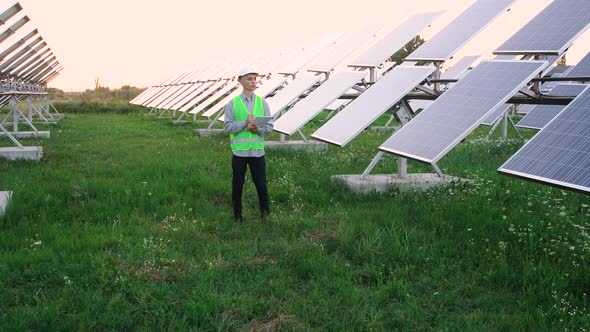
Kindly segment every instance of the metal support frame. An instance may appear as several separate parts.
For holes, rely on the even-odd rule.
[[[434,169],[437,175],[442,178],[443,176],[444,178],[444,175],[438,165],[434,162],[432,162],[431,165]]]
[[[39,132],[35,127],[22,112],[18,109],[17,105],[18,101],[15,95],[11,95],[9,102],[11,107],[9,112],[3,119],[0,123],[0,130],[20,149],[24,149],[24,147],[16,138],[12,133],[18,133],[19,118],[22,117],[29,126],[36,132]],[[12,120],[13,132],[8,131],[4,125],[12,115]]]
[[[372,83],[376,82],[377,78],[376,69],[375,67],[369,67],[369,74],[370,80]]]
[[[395,117],[400,123],[396,130],[402,127],[408,123],[411,119],[411,107],[408,102],[404,98],[399,104],[400,108],[393,112],[392,116],[385,126],[386,128]],[[382,158],[385,152],[379,151],[376,156],[375,156],[360,177],[365,177],[369,175],[374,168]],[[401,178],[406,178],[408,174],[407,169],[407,159],[399,156],[398,161],[398,176]]]
[[[212,121],[210,123],[207,128],[208,129],[212,129],[212,128],[224,112],[220,111],[219,111]],[[196,118],[196,113],[195,116]]]
[[[48,96],[46,95],[37,95],[36,97],[38,105],[42,112],[43,113],[49,116],[52,120],[56,122],[60,120],[63,116],[62,114],[58,112],[54,105],[50,102]]]
[[[179,117],[172,122],[175,124],[177,124],[181,122],[182,118],[187,115],[188,111],[186,112],[179,112],[181,113]],[[196,114],[194,114],[193,120],[196,121]]]
[[[441,75],[440,67],[442,64],[442,62],[433,61],[432,63],[433,63],[436,69],[433,74],[432,76],[434,81],[440,79]],[[440,87],[441,87],[440,83],[434,83],[434,90],[436,93],[440,93],[441,91]]]
[[[17,107],[19,102],[16,96],[12,95],[9,100],[10,110],[0,123],[0,126],[4,126],[7,122],[10,117],[12,117],[12,123],[13,129],[12,133],[18,133],[19,131],[18,125],[21,123],[20,119],[22,119],[24,123],[28,125],[35,133],[38,133],[39,131],[34,125],[30,119]]]
[[[439,96],[439,93],[438,93],[434,90],[424,86],[419,85],[419,86],[416,87],[416,91],[417,90],[424,92],[429,95],[437,97]]]
[[[307,143],[308,142],[308,138],[305,136],[301,130],[302,129],[298,129],[297,131],[302,138],[303,141]]]
[[[46,111],[44,107],[42,107],[41,103],[38,103],[38,106],[36,106],[33,100],[33,97],[29,95],[26,97],[28,116],[29,121],[33,122],[35,115],[37,115],[41,121],[46,124],[55,123],[56,121],[51,114]]]
[[[522,141],[523,137],[520,130],[520,129],[516,126],[512,119],[508,113],[515,107],[511,107],[508,111],[503,114],[503,116],[496,120],[489,132],[486,139],[490,139],[492,135],[500,124],[502,125],[502,140],[506,141],[508,134],[508,127],[509,123],[512,128],[513,128],[517,135]]]

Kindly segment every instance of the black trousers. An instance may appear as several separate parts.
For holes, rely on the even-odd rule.
[[[263,217],[269,213],[269,202],[266,177],[266,166],[264,156],[260,157],[240,157],[233,155],[232,160],[232,168],[233,172],[232,185],[232,200],[235,219],[242,218],[242,197],[243,187],[245,180],[246,168],[249,167],[251,175],[257,191],[261,215]]]

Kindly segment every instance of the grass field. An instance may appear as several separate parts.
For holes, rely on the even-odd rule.
[[[194,126],[172,126],[168,121],[145,118],[141,113],[107,114],[68,114],[60,124],[51,128],[51,140],[26,141],[26,145],[43,145],[44,155],[42,162],[0,160],[0,190],[14,190],[13,200],[0,224],[0,325],[3,330],[297,330],[529,330],[590,331],[590,197],[500,175],[495,171],[523,143],[511,141],[505,143],[481,141],[486,132],[482,129],[452,151],[440,164],[445,173],[475,180],[469,185],[455,185],[425,192],[356,195],[330,182],[330,175],[361,173],[389,134],[364,133],[345,148],[330,147],[327,153],[272,151],[266,153],[272,217],[269,224],[259,224],[254,184],[248,179],[245,190],[245,224],[234,225],[231,210],[231,155],[227,138],[194,138]],[[387,155],[373,173],[395,173],[395,159]],[[409,162],[409,172],[433,172],[427,165]]]

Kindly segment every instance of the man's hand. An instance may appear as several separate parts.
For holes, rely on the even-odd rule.
[[[253,121],[248,123],[247,128],[250,132],[256,133],[258,130],[258,126]]]
[[[254,114],[253,116],[252,114],[248,116],[246,120],[246,121],[248,125],[254,122],[255,116],[254,118]]]

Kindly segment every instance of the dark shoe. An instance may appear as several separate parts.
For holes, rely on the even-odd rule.
[[[261,216],[261,222],[264,223],[268,223],[269,221],[269,214],[267,213],[263,213]]]

